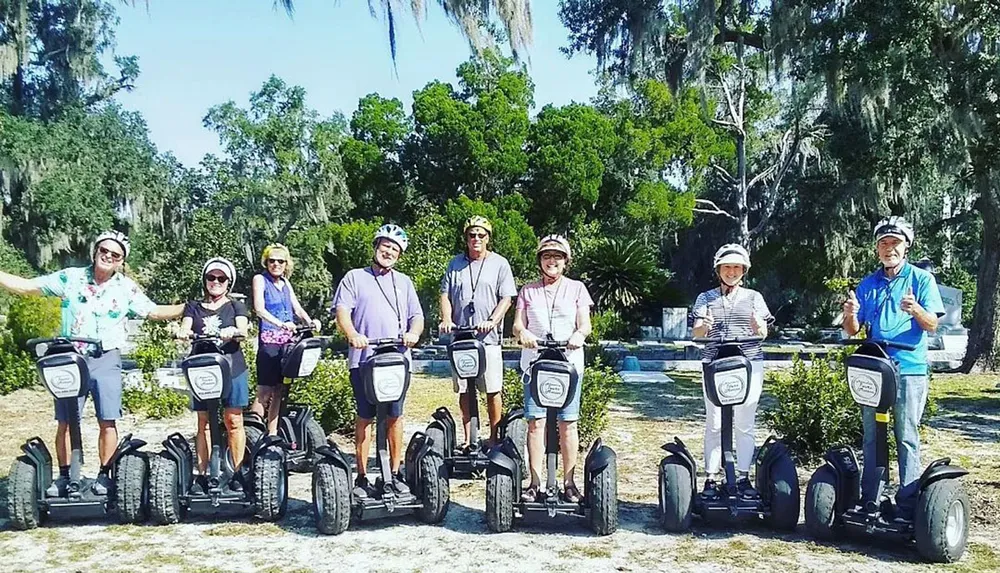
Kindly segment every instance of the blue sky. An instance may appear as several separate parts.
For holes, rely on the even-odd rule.
[[[432,0],[427,0],[427,15],[418,28],[409,13],[403,14],[398,32],[398,78],[393,71],[384,21],[370,18],[365,0],[299,0],[292,20],[282,11],[274,11],[270,0],[150,0],[148,5],[118,6],[117,54],[138,56],[141,73],[134,91],[117,96],[123,107],[141,112],[148,124],[152,139],[160,151],[171,151],[186,165],[195,166],[205,153],[219,151],[217,136],[202,126],[202,118],[211,106],[232,100],[245,107],[249,95],[272,74],[307,90],[307,103],[324,115],[340,110],[348,119],[362,96],[372,92],[401,99],[409,111],[413,92],[435,78],[454,83],[454,69],[470,55],[468,44]],[[566,44],[567,32],[558,19],[556,0],[532,1],[535,31],[529,71],[536,85],[536,110],[549,103],[587,102],[596,92],[593,57],[579,55],[569,60],[558,49]]]

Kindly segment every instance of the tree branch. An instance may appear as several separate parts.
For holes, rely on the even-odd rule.
[[[713,201],[705,199],[695,199],[696,204],[708,205],[711,209],[694,208],[692,212],[714,215],[719,215],[724,216],[734,221],[738,221],[737,217],[727,212],[720,209]]]
[[[936,221],[928,226],[925,232],[930,235],[932,235],[942,230],[946,227],[950,227],[962,224],[981,216],[980,211],[977,207],[979,203],[978,198],[972,209],[959,213],[947,218]]]
[[[736,185],[737,181],[726,169],[719,165],[715,163],[711,163],[710,166],[724,181],[730,185]]]

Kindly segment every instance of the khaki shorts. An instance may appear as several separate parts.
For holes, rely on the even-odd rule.
[[[500,345],[485,345],[486,365],[486,369],[483,376],[477,380],[477,387],[479,391],[489,394],[501,392],[503,384],[503,366],[502,349]],[[463,379],[458,379],[453,370],[452,375],[454,392],[462,394],[466,392],[467,381]]]

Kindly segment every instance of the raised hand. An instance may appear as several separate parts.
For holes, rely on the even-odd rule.
[[[860,308],[860,304],[854,291],[850,290],[848,293],[848,297],[843,304],[843,311],[845,316],[857,315]]]
[[[906,292],[901,301],[901,309],[912,316],[914,316],[923,309],[917,302],[913,292],[912,286],[908,286]]]

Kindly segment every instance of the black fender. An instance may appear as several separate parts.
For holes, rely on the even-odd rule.
[[[673,442],[666,442],[661,448],[669,454],[679,459],[684,466],[688,469],[691,476],[692,499],[696,505],[699,499],[697,487],[697,465],[693,457],[686,446],[680,438],[675,437]],[[669,455],[661,460],[659,468],[661,473],[664,463],[670,457]]]
[[[254,426],[260,428],[266,433],[266,422],[262,416],[251,410],[245,410],[243,413],[243,420],[244,426]]]
[[[524,411],[521,407],[510,411],[502,418],[498,425],[499,437],[501,440],[506,437],[507,428],[515,419],[524,419]]]
[[[127,453],[138,452],[145,457],[144,453],[138,451],[148,443],[138,438],[132,438],[132,434],[130,433],[124,436],[120,441],[108,463],[109,466],[113,466],[117,464],[120,458]]]
[[[922,492],[933,483],[945,479],[956,479],[968,474],[967,470],[959,466],[950,465],[950,458],[941,458],[932,462],[927,466],[919,479],[919,491]]]
[[[587,477],[597,474],[606,467],[611,461],[616,459],[616,452],[610,447],[603,444],[601,438],[597,438],[593,443],[585,459],[585,469]]]
[[[29,463],[33,465],[36,469],[35,478],[39,494],[44,499],[45,492],[51,483],[52,479],[52,457],[43,440],[40,437],[36,436],[24,443],[21,447]]]
[[[756,452],[754,463],[756,467],[755,478],[757,490],[764,501],[770,501],[770,485],[772,481],[771,472],[774,465],[777,461],[783,458],[791,458],[790,452],[783,441],[773,436],[769,436]]]
[[[313,413],[312,408],[306,405],[294,404],[288,404],[286,414],[279,418],[279,435],[283,433],[285,434],[284,438],[289,445],[295,443],[297,450],[305,450],[303,444],[307,441],[306,434],[306,426],[309,420],[313,418]],[[264,433],[267,433],[265,428]]]
[[[170,458],[177,464],[178,468],[177,476],[178,490],[181,495],[186,495],[189,491],[194,477],[193,454],[189,443],[182,434],[175,432],[167,437],[162,443],[164,449],[163,454]]]
[[[284,463],[287,452],[287,444],[280,436],[264,434],[261,438],[251,449],[250,456],[250,468],[254,467],[255,462],[260,453],[269,447],[275,445],[279,447],[282,453],[282,462]]]
[[[522,495],[521,473],[522,463],[526,463],[521,460],[517,448],[509,437],[503,439],[499,446],[493,448],[489,451],[488,456],[489,462],[486,471],[487,479],[494,475],[501,474],[505,474],[511,476],[514,488],[513,497],[516,504]]]
[[[415,432],[412,437],[407,447],[405,458],[407,462],[405,469],[405,474],[410,486],[411,492],[418,497],[422,496],[422,484],[421,463],[424,457],[431,453],[430,443],[431,439],[423,432]]]
[[[351,506],[354,506],[354,498],[352,482],[352,469],[346,458],[338,446],[330,440],[325,445],[321,446],[314,451],[316,457],[314,461],[318,464],[321,460],[328,460],[334,465],[344,470],[348,478],[348,492]]]
[[[437,428],[441,430],[445,437],[445,442],[443,445],[443,450],[446,458],[450,458],[456,447],[457,442],[456,425],[453,416],[447,408],[442,406],[437,409],[432,415],[432,421],[428,424],[427,428]]]
[[[824,457],[825,464],[833,469],[836,479],[836,508],[838,514],[842,514],[857,504],[861,498],[861,471],[854,451],[850,446],[842,445],[828,450]]]

